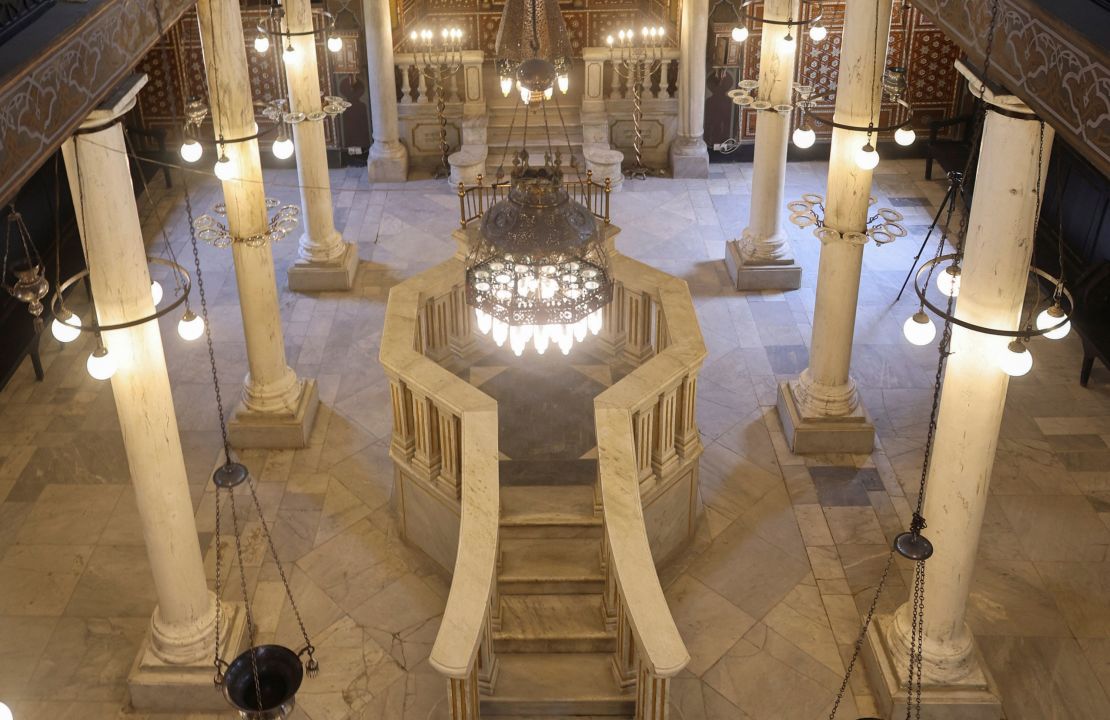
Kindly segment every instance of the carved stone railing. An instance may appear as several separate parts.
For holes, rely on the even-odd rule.
[[[604,604],[607,619],[617,630],[617,646],[613,658],[614,674],[624,687],[636,686],[637,719],[662,720],[668,716],[669,680],[686,666],[690,658],[668,608],[656,570],[656,558],[662,559],[690,539],[697,519],[697,466],[702,450],[695,419],[696,381],[706,351],[686,282],[618,254],[611,255],[611,270],[620,285],[605,318],[603,336],[610,350],[643,364],[596,398],[594,403],[599,462],[599,484],[605,529],[602,558],[606,576]]]
[[[454,574],[439,631],[428,662],[448,679],[452,720],[478,718],[478,690],[492,691],[497,664],[492,647],[492,608],[497,608],[496,567],[499,522],[497,402],[442,366],[467,354],[472,330],[460,282],[464,275],[464,265],[454,257],[394,287],[390,292],[379,357],[390,382],[393,424],[390,451],[395,467],[395,489],[405,540],[414,543]]]

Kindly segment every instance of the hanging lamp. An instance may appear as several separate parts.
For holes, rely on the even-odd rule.
[[[506,0],[496,39],[495,62],[503,95],[508,96],[515,86],[522,94],[522,99],[526,104],[541,97],[551,99],[556,83],[564,95],[569,87],[569,71],[571,64],[571,43],[557,0]]]

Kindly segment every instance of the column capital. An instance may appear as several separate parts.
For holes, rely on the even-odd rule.
[[[104,98],[98,106],[91,111],[84,122],[78,127],[79,131],[106,125],[120,118],[134,107],[139,92],[148,82],[149,77],[145,74],[133,74],[126,77]]]
[[[965,77],[969,84],[969,89],[973,96],[979,97],[991,105],[1007,113],[1012,113],[1031,116],[1028,119],[1035,119],[1035,112],[1019,98],[1013,95],[998,92],[985,82],[977,72],[960,60],[956,60],[955,66],[959,73]]]

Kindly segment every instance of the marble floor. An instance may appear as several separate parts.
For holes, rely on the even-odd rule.
[[[852,368],[878,432],[877,450],[869,456],[796,457],[788,453],[774,408],[776,383],[806,366],[819,243],[808,232],[791,230],[794,252],[805,273],[800,291],[739,295],[730,289],[723,262],[726,241],[741,230],[750,200],[750,164],[713,165],[710,179],[628,181],[612,203],[620,250],[689,281],[709,351],[699,386],[698,417],[705,447],[700,477],[704,515],[694,544],[662,573],[669,602],[693,659],[672,687],[675,720],[816,720],[827,716],[891,537],[904,527],[920,472],[936,352],[906,344],[899,329],[914,303],[893,301],[944,187],[923,178],[919,161],[883,161],[876,174],[875,196],[906,214],[911,237],[866,251]],[[445,683],[426,663],[449,585],[431,562],[401,541],[390,503],[389,390],[377,358],[386,295],[392,284],[452,254],[458,199],[447,186],[429,181],[370,186],[361,168],[333,171],[337,223],[362,257],[356,288],[348,294],[280,294],[288,359],[300,374],[318,378],[322,407],[308,449],[242,453],[259,482],[260,499],[324,670],[298,695],[298,716],[312,720],[445,718]],[[127,709],[125,679],[155,602],[109,386],[85,373],[88,339],[64,347],[45,341],[46,381],[36,384],[28,361],[0,393],[0,696],[20,720],[143,718]],[[1081,346],[1074,335],[1060,342],[1035,341],[1033,372],[1011,382],[968,618],[1003,694],[1007,720],[1097,720],[1110,716],[1110,374],[1098,366],[1087,389],[1077,385]],[[205,349],[180,340],[167,318],[163,334],[207,570],[213,576],[215,542],[213,494],[206,486],[219,444]],[[247,368],[229,251],[200,248],[225,398],[236,396]],[[295,620],[254,523],[247,525],[246,579],[263,639],[297,640]],[[187,252],[187,226],[179,182],[142,209],[152,254],[168,254],[158,230],[163,226],[177,255]],[[825,165],[800,162],[789,167],[787,197],[822,191]],[[838,717],[851,718],[873,711],[870,693],[860,673]],[[267,194],[295,202],[295,174],[267,172]],[[880,607],[896,606],[906,593],[905,568],[893,576]],[[207,209],[219,198],[215,184],[193,182],[193,204]],[[275,247],[280,285],[297,249],[292,237]],[[234,717],[227,713],[163,716],[196,720]],[[234,575],[226,596],[239,595]]]

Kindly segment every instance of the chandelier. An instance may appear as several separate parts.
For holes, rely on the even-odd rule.
[[[520,356],[530,341],[537,353],[543,354],[550,345],[557,345],[565,356],[576,343],[601,330],[602,310],[611,301],[613,289],[608,270],[607,255],[601,243],[595,217],[585,206],[571,199],[562,182],[562,173],[558,161],[536,168],[529,167],[527,151],[522,151],[514,162],[509,194],[484,214],[476,243],[467,259],[466,288],[467,303],[475,308],[478,328],[502,347],[507,340],[516,356]]]
[[[569,70],[571,62],[571,47],[565,24],[556,0],[506,0],[496,40],[496,67],[499,75],[502,94],[507,98],[515,86],[525,104],[542,99],[551,99],[556,83],[561,93],[566,94],[569,89]]]

